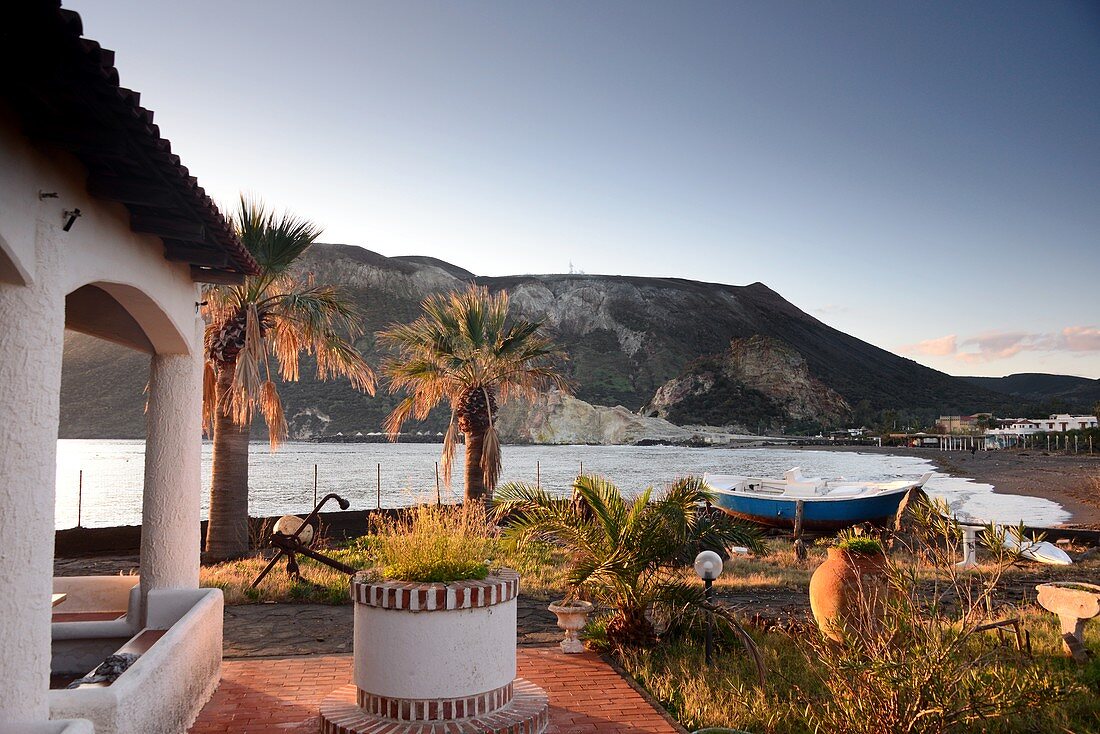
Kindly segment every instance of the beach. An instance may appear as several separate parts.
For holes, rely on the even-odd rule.
[[[1073,518],[1063,525],[1100,530],[1100,454],[1050,454],[1040,451],[980,451],[976,452],[898,447],[835,446],[805,446],[801,450],[882,454],[920,458],[933,462],[938,470],[952,476],[969,478],[993,486],[995,493],[1041,497],[1060,504]]]

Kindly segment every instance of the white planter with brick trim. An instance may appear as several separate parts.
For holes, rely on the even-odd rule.
[[[457,734],[480,732],[518,732],[537,734],[546,729],[548,704],[544,691],[516,676],[516,600],[519,589],[519,575],[505,568],[484,579],[449,583],[373,582],[359,575],[350,583],[354,609],[354,685],[337,690],[321,707],[322,731],[329,734],[375,731],[376,725],[390,725],[392,733],[419,732],[424,724],[448,725]]]
[[[519,575],[513,575],[444,585],[391,582],[372,584],[353,583],[353,587],[363,599],[356,598],[354,618],[355,682],[360,689],[381,696],[420,699],[461,697],[502,688],[516,678],[516,612]]]

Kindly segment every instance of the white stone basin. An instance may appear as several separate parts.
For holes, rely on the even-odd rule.
[[[1080,662],[1087,661],[1087,653],[1083,639],[1084,624],[1089,620],[1100,615],[1100,585],[1078,582],[1051,582],[1036,586],[1038,603],[1044,608],[1056,614],[1060,619],[1064,650]]]

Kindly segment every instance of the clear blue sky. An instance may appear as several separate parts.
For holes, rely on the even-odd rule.
[[[217,201],[230,201],[243,189],[323,224],[325,241],[362,245],[387,255],[430,254],[484,275],[569,271],[679,277],[738,284],[761,281],[833,327],[952,374],[997,375],[1031,370],[1100,376],[1100,5],[1083,2],[556,2],[267,2],[135,0],[66,0],[84,19],[85,34],[116,51],[123,84],[138,90],[176,151]]]

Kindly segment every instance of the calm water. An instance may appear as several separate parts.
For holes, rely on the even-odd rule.
[[[649,485],[662,486],[678,476],[711,472],[775,476],[797,465],[803,468],[805,475],[875,480],[914,478],[934,467],[922,458],[788,449],[703,449],[657,446],[506,446],[502,481],[535,481],[538,472],[542,486],[565,492],[580,469],[609,476],[623,491],[637,491]],[[439,444],[334,444],[288,443],[272,454],[264,443],[252,443],[250,461],[250,514],[260,516],[305,512],[312,508],[314,465],[318,468],[318,495],[334,491],[350,501],[352,509],[374,508],[378,501],[378,469],[381,465],[381,505],[387,508],[435,498],[435,466],[440,450]],[[58,440],[56,528],[76,526],[79,471],[83,470],[82,526],[89,527],[140,524],[144,453],[144,441]],[[945,497],[955,511],[973,518],[1009,523],[1024,521],[1035,525],[1054,525],[1071,517],[1057,504],[1041,498],[992,494],[992,486],[937,474],[925,488],[933,495]],[[211,444],[203,442],[203,515],[205,519],[209,485]],[[461,497],[462,457],[460,449],[452,489],[442,488],[443,500]]]

